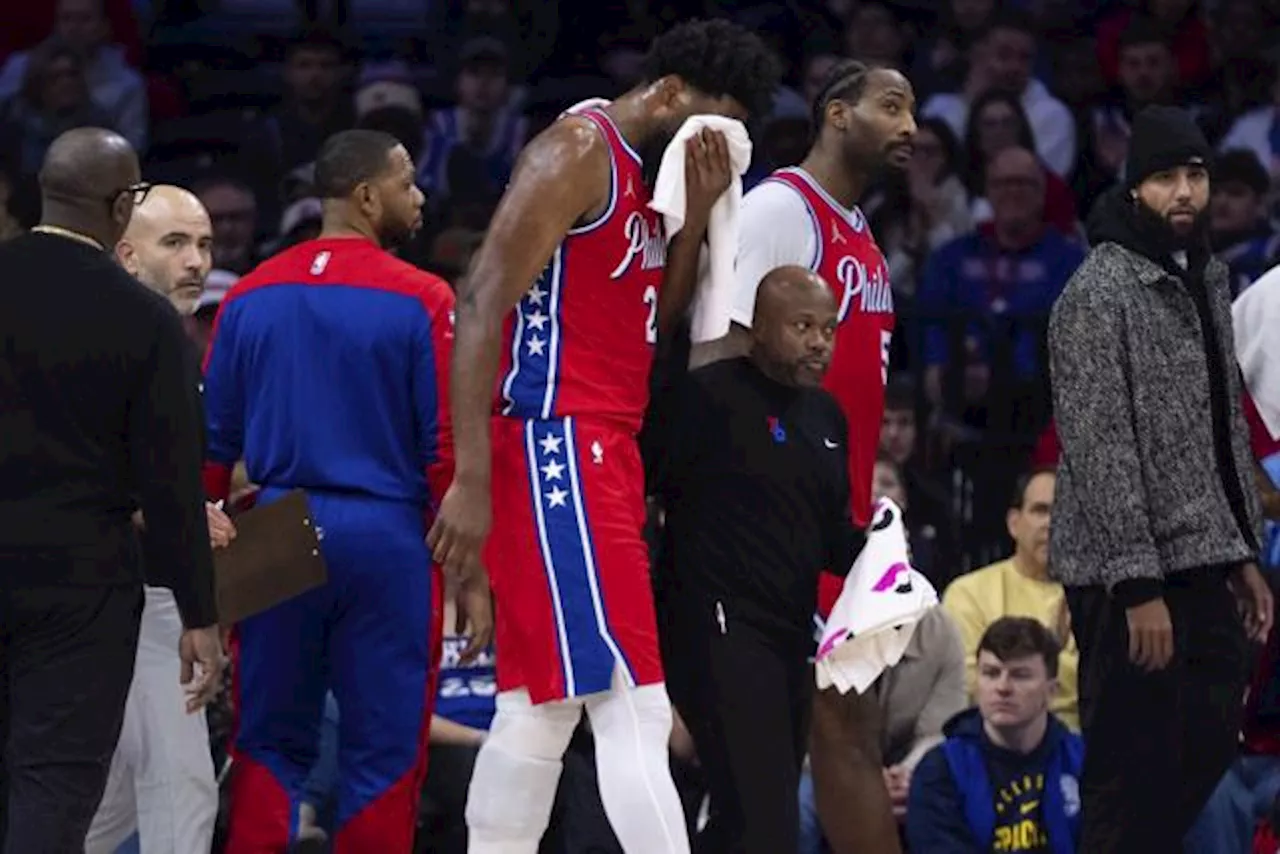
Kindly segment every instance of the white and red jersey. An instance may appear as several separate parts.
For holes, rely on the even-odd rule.
[[[611,166],[611,183],[608,204],[598,218],[568,231],[545,269],[507,320],[504,335],[504,353],[495,413],[518,418],[551,419],[571,416],[605,420],[634,434],[639,430],[648,401],[649,377],[657,335],[658,298],[666,260],[666,241],[661,217],[648,207],[652,195],[643,180],[641,160],[603,110],[588,109],[578,114],[592,122],[608,143]]]
[[[732,320],[750,328],[757,286],[767,273],[780,266],[795,265],[811,269],[828,283],[837,302],[839,320],[832,363],[823,385],[839,402],[849,424],[848,457],[854,519],[861,527],[870,523],[873,470],[879,442],[890,346],[895,323],[892,292],[886,262],[860,210],[843,208],[803,169],[789,168],[776,171],[745,196],[740,218],[740,240],[737,268],[738,284]]]
[[[1280,265],[1267,272],[1235,299],[1232,309],[1236,355],[1245,383],[1245,413],[1250,429],[1251,442],[1256,456],[1260,461],[1280,452],[1280,344],[1275,333],[1280,320]]]

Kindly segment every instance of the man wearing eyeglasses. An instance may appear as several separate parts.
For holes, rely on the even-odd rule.
[[[107,787],[85,841],[84,854],[113,854],[136,830],[143,854],[184,854],[210,851],[218,807],[218,794],[204,709],[200,702],[188,698],[175,676],[180,666],[178,654],[183,626],[172,591],[148,585],[146,591],[133,681],[128,698],[121,735],[113,757]],[[192,315],[211,267],[212,226],[207,211],[195,195],[179,186],[161,185],[150,188],[136,205],[124,236],[115,246],[117,261],[143,285],[166,298],[182,318]],[[205,503],[212,546],[225,547],[235,535],[234,525],[218,505]],[[200,353],[194,341],[188,346],[192,382],[198,382]]]
[[[61,136],[50,146],[40,174],[44,220],[30,233],[0,246],[0,487],[0,849],[7,853],[80,851],[104,788],[133,673],[143,600],[142,552],[147,553],[147,583],[172,590],[184,630],[180,641],[181,677],[197,704],[216,691],[222,667],[205,505],[200,476],[200,406],[180,319],[164,298],[142,287],[106,253],[123,236],[136,204],[146,196],[136,155],[125,139],[110,131],[80,127]],[[146,520],[145,532],[136,529],[130,517],[139,506]]]

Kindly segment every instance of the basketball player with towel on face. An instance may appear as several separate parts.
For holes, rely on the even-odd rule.
[[[775,268],[794,264],[817,272],[832,289],[839,309],[834,356],[822,386],[840,403],[849,425],[848,459],[854,523],[864,529],[871,519],[873,472],[878,446],[890,346],[894,326],[893,299],[886,262],[856,201],[881,169],[905,167],[915,132],[913,87],[900,72],[848,60],[831,69],[813,104],[814,143],[801,166],[777,170],[745,196],[741,213],[734,325],[726,339],[693,349],[694,365],[746,352],[758,284]],[[835,854],[886,854],[899,852],[897,830],[883,777],[878,736],[880,710],[873,694],[841,694],[833,687],[815,694],[810,757],[821,821]],[[820,610],[825,617],[838,597],[843,580],[825,573],[820,584]]]
[[[684,23],[655,40],[646,61],[644,82],[609,105],[564,116],[526,147],[459,297],[451,384],[457,469],[429,538],[437,560],[454,574],[478,573],[482,546],[495,597],[499,688],[496,718],[475,766],[467,807],[471,854],[534,854],[547,823],[565,750],[585,708],[593,724],[603,805],[627,854],[684,854],[690,850],[681,806],[669,773],[667,744],[673,721],[659,656],[648,554],[641,532],[645,514],[643,471],[636,438],[648,400],[648,381],[656,339],[686,313],[696,283],[698,255],[713,204],[732,181],[724,136],[706,131],[690,139],[686,153],[687,219],[667,248],[661,217],[647,206],[662,154],[686,118],[702,113],[741,119],[768,109],[779,77],[775,62],[758,37],[726,21]]]

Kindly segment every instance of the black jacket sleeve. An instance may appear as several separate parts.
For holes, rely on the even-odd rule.
[[[842,458],[837,470],[837,488],[829,517],[826,539],[827,547],[827,571],[841,577],[846,576],[866,542],[866,533],[854,524],[852,511],[851,490],[847,466]],[[842,455],[847,444],[848,434],[847,422],[837,406],[832,402],[833,415],[841,441]]]
[[[144,541],[148,584],[172,589],[185,628],[199,628],[217,624],[217,618],[212,559],[201,478],[201,412],[197,377],[192,375],[187,343],[177,315],[165,306],[159,311],[155,341],[139,372],[130,407],[128,442],[131,468],[145,522]]]
[[[677,398],[688,377],[687,367],[690,349],[688,321],[686,321],[659,340],[650,377],[650,400],[638,440],[645,469],[646,495],[651,496],[659,494],[667,473],[669,445],[674,438],[671,434],[673,420],[679,405]]]
[[[679,498],[697,472],[701,452],[700,445],[708,430],[708,424],[713,418],[714,401],[694,374],[688,373],[673,379],[665,395],[662,416],[663,444],[661,450],[662,463],[656,470],[654,493],[665,507]]]

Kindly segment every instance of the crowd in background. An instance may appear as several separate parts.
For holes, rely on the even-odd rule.
[[[1045,579],[1056,451],[1044,345],[1048,312],[1086,252],[1083,223],[1099,195],[1122,177],[1131,117],[1146,104],[1189,106],[1218,152],[1209,213],[1212,247],[1230,266],[1236,294],[1280,261],[1280,3],[1275,0],[741,0],[569,3],[490,0],[61,0],[8,10],[0,42],[0,240],[22,232],[39,218],[35,176],[48,143],[68,128],[92,124],[117,130],[144,155],[144,178],[192,188],[212,217],[214,264],[191,333],[205,337],[222,295],[260,260],[319,231],[321,205],[311,190],[310,164],[324,138],[350,126],[388,130],[408,148],[427,199],[424,227],[402,254],[456,284],[464,275],[523,144],[576,100],[618,94],[636,84],[646,43],[674,19],[724,14],[756,29],[776,50],[788,73],[770,114],[753,122],[754,157],[747,184],[800,160],[810,143],[810,104],[826,70],[845,56],[901,68],[915,87],[919,128],[908,169],[879,181],[861,203],[890,267],[897,318],[875,490],[905,507],[914,562],[945,595],[941,628],[920,631],[918,654],[954,687],[908,715],[886,698],[886,756],[886,779],[904,814],[908,800],[901,772],[940,739],[944,719],[970,704],[979,639],[998,617],[1038,618],[1062,645],[1054,713],[1077,730],[1074,650],[1061,587]],[[477,732],[488,724],[483,711],[461,722]],[[696,777],[691,746],[681,745],[689,776]],[[561,830],[560,851],[584,850]]]

